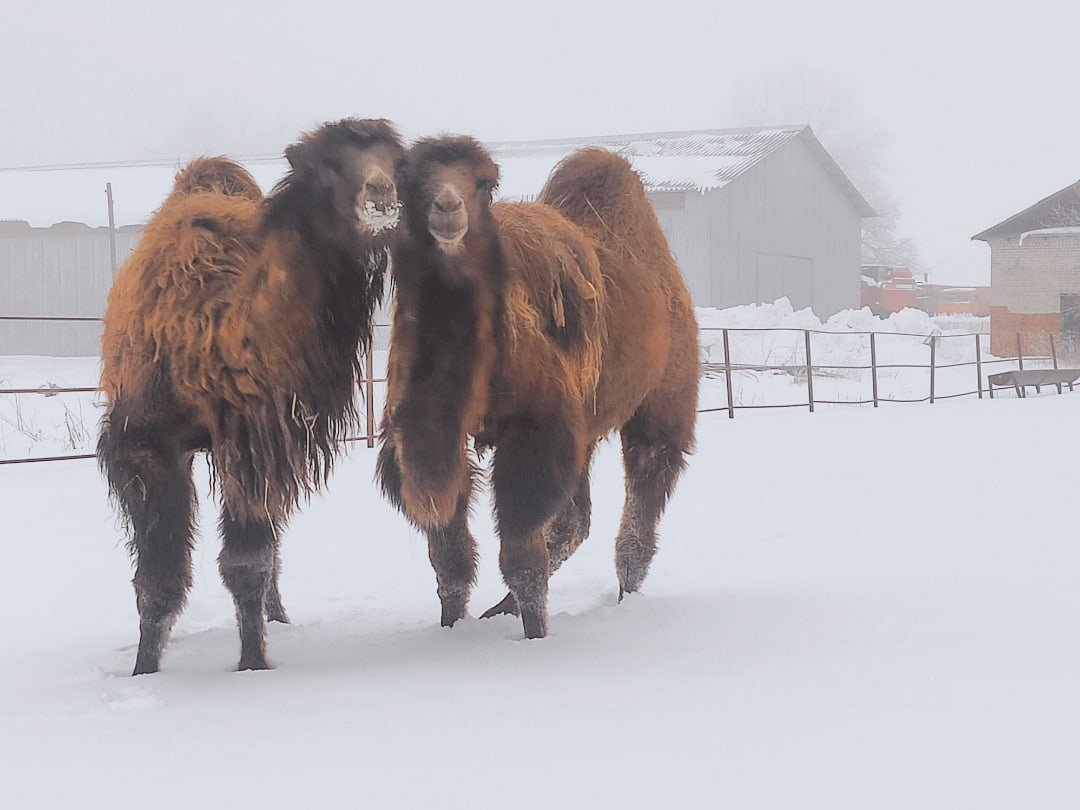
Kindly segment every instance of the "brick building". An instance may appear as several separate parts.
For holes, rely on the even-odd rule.
[[[1052,336],[1060,352],[1080,355],[1080,181],[1079,180],[971,238],[989,244],[991,254],[991,351],[998,356],[1011,356],[1017,353],[1017,335],[1021,336],[1020,344],[1025,354],[1048,355]]]

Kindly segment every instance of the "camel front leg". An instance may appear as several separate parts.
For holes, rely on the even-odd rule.
[[[544,527],[567,503],[572,487],[580,479],[584,458],[584,443],[575,436],[567,423],[556,418],[523,417],[516,420],[500,435],[495,453],[493,479],[498,527],[501,541],[500,567],[521,616],[526,638],[541,638],[547,635],[547,603],[550,557]]]
[[[451,521],[443,527],[427,530],[429,558],[436,574],[437,590],[441,605],[441,626],[452,627],[457,621],[465,616],[471,590],[476,581],[477,559],[476,542],[467,525],[470,498],[466,492],[459,500],[458,507]]]
[[[476,580],[477,559],[476,542],[468,527],[467,522],[476,471],[470,466],[466,469],[465,488],[459,495],[453,515],[447,523],[439,527],[421,526],[427,536],[429,559],[436,574],[437,590],[441,605],[441,626],[450,627],[465,616],[469,597]],[[402,513],[408,515],[402,492],[403,478],[393,431],[384,422],[382,443],[378,457],[376,474],[384,495]]]
[[[563,508],[544,528],[544,536],[549,558],[548,573],[550,578],[577,549],[589,534],[591,521],[590,465],[595,443],[586,447],[586,456],[576,490]],[[519,615],[518,607],[512,593],[508,593],[501,601],[484,612],[480,618],[489,618],[501,614]]]

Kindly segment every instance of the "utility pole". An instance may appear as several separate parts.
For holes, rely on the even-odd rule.
[[[112,275],[114,279],[117,271],[117,258],[116,235],[114,215],[114,208],[111,182],[107,182],[106,187],[106,191],[108,206],[108,216]]]

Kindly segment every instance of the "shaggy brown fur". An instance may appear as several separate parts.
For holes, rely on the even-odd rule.
[[[390,384],[378,470],[384,492],[428,537],[445,626],[462,617],[475,576],[475,542],[467,527],[467,515],[476,471],[467,456],[467,437],[494,449],[492,480],[501,545],[500,566],[512,594],[486,614],[520,610],[527,638],[547,634],[547,578],[583,541],[590,524],[589,464],[595,443],[614,429],[621,430],[627,475],[627,498],[615,556],[621,593],[639,589],[655,550],[655,526],[693,442],[698,376],[695,320],[690,298],[637,175],[625,160],[601,150],[582,150],[558,166],[537,204],[490,204],[499,171],[480,145],[468,137],[421,140],[399,166],[398,182],[406,207],[405,225],[393,252],[397,290],[389,368]]]
[[[399,135],[387,122],[346,120],[325,126],[286,150],[291,170],[263,203],[251,175],[222,158],[200,159],[178,174],[174,190],[155,214],[113,284],[105,317],[102,386],[108,399],[98,447],[99,461],[130,531],[141,632],[135,674],[157,671],[168,631],[184,603],[191,580],[190,557],[194,500],[191,476],[192,454],[208,450],[222,501],[220,571],[236,602],[241,635],[241,668],[265,668],[265,615],[285,621],[277,589],[278,534],[301,499],[325,483],[341,439],[354,419],[358,350],[369,343],[373,310],[382,296],[388,236],[398,210],[392,167],[402,152]]]
[[[231,196],[243,197],[260,203],[264,195],[254,179],[246,169],[226,157],[218,156],[198,158],[192,161],[176,175],[173,190],[163,207],[179,197],[203,191],[215,191]]]

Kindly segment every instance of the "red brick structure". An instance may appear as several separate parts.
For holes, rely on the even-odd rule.
[[[1022,335],[1021,348],[1024,354],[1046,355],[1050,353],[1050,339],[1052,335],[1059,354],[1080,355],[1080,185],[1078,181],[971,238],[987,242],[991,250],[991,352],[999,356],[1014,356],[1017,352],[1017,334]]]

